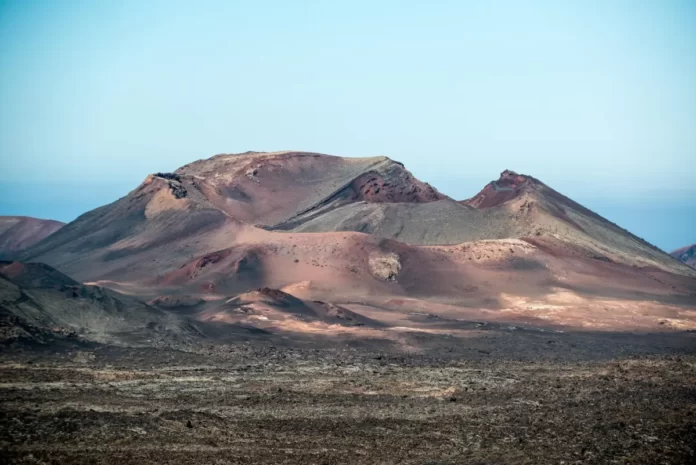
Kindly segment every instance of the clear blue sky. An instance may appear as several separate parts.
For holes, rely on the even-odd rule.
[[[692,1],[381,1],[70,1],[0,0],[0,214],[23,214],[69,221],[83,212],[122,197],[150,172],[174,169],[190,161],[223,152],[294,149],[348,156],[386,155],[402,162],[417,176],[457,199],[469,197],[507,168],[532,175],[666,250],[696,241],[696,2]]]

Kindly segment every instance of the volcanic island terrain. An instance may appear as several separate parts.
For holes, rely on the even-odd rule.
[[[688,266],[694,247],[668,254],[530,176],[507,170],[471,198],[457,201],[416,178],[400,163],[386,157],[350,158],[291,151],[224,154],[185,165],[173,172],[152,173],[121,199],[86,213],[68,224],[25,217],[0,217],[0,462],[30,464],[89,463],[248,464],[677,464],[696,463],[696,270]]]

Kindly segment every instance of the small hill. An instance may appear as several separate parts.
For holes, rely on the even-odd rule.
[[[170,345],[184,343],[197,335],[195,328],[169,314],[136,299],[103,287],[82,285],[47,265],[38,263],[0,262],[0,337],[4,343],[20,340],[42,342],[54,338],[66,337],[88,341],[121,345],[158,344]]]
[[[286,320],[309,322],[317,322],[347,326],[358,326],[381,327],[380,323],[337,305],[321,301],[305,301],[280,290],[265,287],[256,289],[229,299],[225,303],[202,312],[200,318],[205,321],[242,322],[257,324],[262,321],[272,321],[276,325],[282,326]]]
[[[20,252],[46,238],[64,226],[64,223],[58,221],[41,219],[23,216],[0,216],[0,258],[10,258],[17,255]]]

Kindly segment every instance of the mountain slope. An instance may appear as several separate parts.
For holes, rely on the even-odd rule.
[[[70,336],[96,342],[138,344],[184,342],[196,335],[196,330],[168,313],[143,303],[136,299],[102,287],[82,285],[51,267],[40,263],[0,262],[0,321],[2,340],[28,339],[40,342],[47,337],[58,336]]]
[[[634,266],[645,267],[654,266],[675,273],[696,276],[691,271],[671,260],[668,254],[574,201],[566,197],[535,178],[510,171],[504,171],[497,182],[491,183],[473,198],[462,202],[480,209],[487,210],[511,207],[530,224],[534,225],[534,235],[549,235],[568,244],[586,249],[600,257]]]
[[[46,220],[22,216],[0,216],[0,258],[8,258],[39,242],[64,226],[64,223],[52,220]]]
[[[696,268],[696,244],[691,245],[683,247],[674,251],[669,254],[678,260],[693,268]]]
[[[21,254],[22,261],[38,261],[50,264],[82,281],[105,278],[118,279],[127,276],[132,279],[148,276],[154,265],[166,268],[205,251],[209,246],[216,247],[216,243],[221,236],[225,236],[225,241],[234,239],[234,234],[244,226],[212,205],[202,193],[189,181],[181,181],[166,174],[161,173],[147,177],[143,183],[124,197],[110,204],[91,211],[81,216],[45,240]]]

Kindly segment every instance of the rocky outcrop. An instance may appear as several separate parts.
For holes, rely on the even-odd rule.
[[[178,174],[174,173],[171,173],[159,172],[154,174],[155,177],[159,177],[165,179],[181,182],[181,178]]]
[[[531,177],[519,174],[510,170],[504,170],[501,174],[498,180],[490,182],[486,187],[473,197],[460,203],[476,208],[491,208],[502,204],[519,196],[525,186],[534,181]]]
[[[370,269],[373,275],[378,278],[387,281],[396,281],[401,269],[400,257],[395,253],[389,253],[385,254],[374,254],[369,257],[369,263]]]
[[[402,172],[396,173],[391,179],[377,172],[372,172],[366,173],[356,178],[351,184],[351,188],[355,191],[357,200],[369,202],[382,203],[386,202],[393,203],[401,202],[408,203],[423,203],[446,199],[446,197],[428,184],[417,180],[407,171],[403,170]]]

